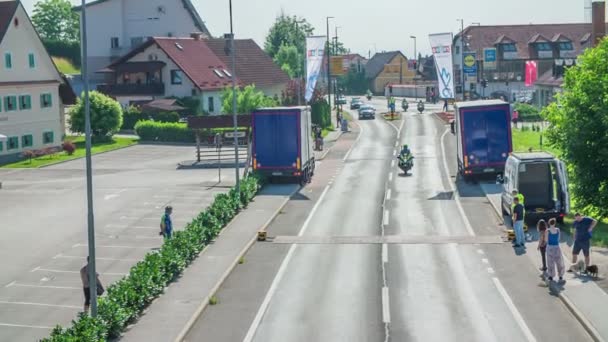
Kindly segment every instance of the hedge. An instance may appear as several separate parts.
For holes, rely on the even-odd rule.
[[[542,121],[542,118],[540,114],[540,110],[536,107],[532,105],[524,103],[518,103],[514,105],[513,110],[517,110],[519,114],[518,120],[523,122],[538,121]]]
[[[81,67],[81,48],[79,42],[70,42],[55,40],[44,40],[43,44],[51,56],[58,57],[63,57],[69,60],[76,66]]]
[[[159,122],[171,123],[175,123],[179,122],[180,118],[179,114],[176,112],[165,112],[147,113],[143,113],[138,109],[134,107],[130,107],[124,111],[123,116],[123,123],[121,127],[122,130],[130,130],[134,129],[136,123],[139,121],[151,120]]]
[[[257,177],[245,177],[241,183],[241,192],[239,197],[233,187],[228,194],[218,194],[211,205],[191,222],[187,224],[184,230],[175,232],[172,238],[166,241],[158,251],[148,253],[144,259],[131,268],[129,274],[117,282],[108,287],[106,296],[98,299],[98,314],[95,319],[82,312],[77,319],[72,321],[72,327],[64,328],[60,326],[55,327],[48,338],[41,340],[45,342],[72,342],[81,341],[94,342],[117,338],[130,323],[134,322],[148,305],[157,297],[163,293],[165,288],[180,275],[183,271],[237,214],[243,208],[254,198],[261,186]]]
[[[331,118],[331,112],[329,104],[325,100],[321,100],[316,102],[311,105],[311,119],[312,123],[320,126],[324,128],[332,127]]]
[[[148,121],[140,121],[135,124],[135,133],[139,136],[141,141],[177,142],[184,143],[195,143],[196,139],[193,131],[187,127],[187,124],[181,123],[165,123],[146,120]]]

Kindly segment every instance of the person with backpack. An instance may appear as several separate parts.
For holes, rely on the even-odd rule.
[[[170,239],[172,236],[172,232],[173,230],[171,217],[172,211],[172,207],[168,205],[165,209],[165,213],[164,214],[161,218],[160,227],[160,231],[159,235],[161,235],[166,239]]]

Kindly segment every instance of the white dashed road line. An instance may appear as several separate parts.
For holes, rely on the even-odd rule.
[[[391,321],[390,312],[390,308],[389,291],[388,287],[383,287],[382,290],[382,306],[383,322],[388,325]]]

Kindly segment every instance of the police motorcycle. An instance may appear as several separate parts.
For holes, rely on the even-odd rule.
[[[409,110],[409,105],[406,99],[403,99],[402,102],[401,106],[404,112],[407,112],[408,108]]]
[[[424,112],[425,108],[424,103],[420,100],[418,104],[417,105],[417,109],[420,113],[421,115]]]
[[[409,149],[408,145],[403,145],[403,146],[399,155],[397,158],[398,160],[398,167],[406,174],[413,168],[414,164],[413,160],[414,158]]]

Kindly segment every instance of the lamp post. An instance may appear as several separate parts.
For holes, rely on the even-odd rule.
[[[239,158],[238,151],[238,135],[237,106],[236,83],[236,52],[234,36],[233,25],[233,21],[232,0],[229,0],[230,29],[231,54],[232,70],[232,89],[233,97],[232,102],[233,112],[234,138],[235,169],[236,193],[240,196]]]
[[[460,52],[461,56],[461,89],[463,97],[463,100],[465,100],[465,82],[464,77],[465,79],[464,66],[464,19],[457,19],[457,21],[460,21],[461,25],[461,30],[460,34],[461,46]]]
[[[305,68],[306,62],[306,52],[304,54],[304,63],[300,72],[297,76],[298,76],[297,85],[297,102],[299,107],[301,104],[301,88],[302,78],[303,78],[306,67]],[[296,32],[299,33],[299,25],[300,23],[304,23],[306,21],[303,19],[301,20],[296,20],[295,22]],[[306,51],[306,47],[305,46],[305,51]]]
[[[331,52],[330,45],[329,24],[329,20],[335,18],[331,16],[327,16],[329,17],[326,17],[326,30],[327,38],[326,42],[327,58],[327,80],[328,102],[331,110],[332,106],[331,105],[331,77],[330,64]]]
[[[417,37],[412,35],[412,36],[409,37],[414,40],[414,55],[416,59],[415,66],[414,82],[415,88],[415,97],[416,103],[418,99],[417,96],[417,72],[418,68],[417,41]]]
[[[338,29],[342,27],[336,25],[335,30],[335,35],[334,40],[335,38],[334,52],[334,56],[338,56]],[[339,108],[338,99],[338,90],[337,77],[336,80],[334,87],[334,99],[335,105],[337,109]]]
[[[97,298],[95,250],[95,235],[94,222],[93,199],[92,172],[91,143],[91,127],[89,94],[87,38],[86,11],[86,5],[85,0],[81,1],[81,33],[82,73],[84,90],[85,118],[86,171],[87,209],[88,243],[88,273],[90,297],[90,315],[95,318],[97,314]]]

